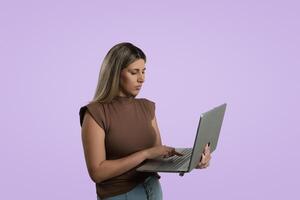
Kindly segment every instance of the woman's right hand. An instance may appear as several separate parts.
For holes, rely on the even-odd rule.
[[[155,146],[151,148],[146,149],[145,151],[146,159],[164,158],[167,158],[175,155],[179,156],[183,156],[184,155],[180,153],[175,151],[175,148],[163,145],[159,145],[161,146]]]

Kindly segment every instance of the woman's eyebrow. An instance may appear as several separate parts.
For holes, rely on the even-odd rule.
[[[140,71],[138,70],[140,69],[136,68],[131,69],[133,70]],[[146,68],[145,68],[141,70],[146,70]]]

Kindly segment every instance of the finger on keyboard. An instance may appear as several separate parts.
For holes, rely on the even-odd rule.
[[[173,153],[178,156],[182,156],[185,155],[176,151]]]

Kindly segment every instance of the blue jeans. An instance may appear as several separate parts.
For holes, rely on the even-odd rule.
[[[144,182],[139,184],[134,188],[128,192],[126,193],[103,199],[102,200],[157,200],[162,200],[162,191],[160,183],[158,178],[154,176],[149,176]],[[101,200],[101,199],[98,197],[97,196],[97,200]]]

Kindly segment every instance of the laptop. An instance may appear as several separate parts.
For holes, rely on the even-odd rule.
[[[221,128],[226,108],[227,103],[225,103],[206,112],[201,114],[199,121],[196,135],[193,148],[175,148],[175,150],[184,156],[174,156],[167,158],[147,159],[137,167],[136,171],[147,172],[172,172],[177,173],[181,176],[193,170],[198,164],[200,160],[202,152],[203,152],[207,143],[210,147],[210,152],[212,152],[216,149]]]

